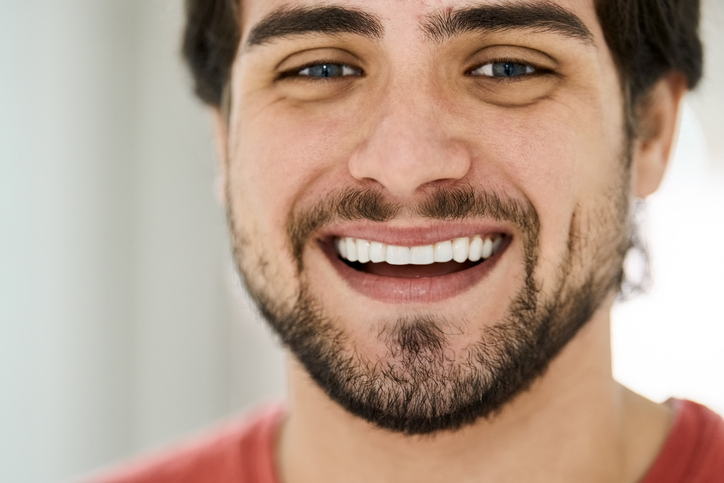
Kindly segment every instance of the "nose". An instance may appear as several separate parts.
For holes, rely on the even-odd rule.
[[[374,107],[378,113],[369,132],[349,159],[349,170],[352,176],[361,181],[380,183],[392,196],[404,199],[414,196],[422,186],[443,182],[453,182],[464,177],[470,169],[471,157],[465,143],[454,138],[450,131],[450,123],[445,121],[435,103],[425,97],[405,98],[403,92],[400,99],[380,108]]]

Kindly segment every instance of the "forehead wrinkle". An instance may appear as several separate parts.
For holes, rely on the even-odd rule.
[[[581,41],[589,45],[595,46],[593,35],[578,16],[557,4],[532,2],[523,4],[505,3],[491,5],[487,4],[456,9],[449,8],[442,11],[429,14],[426,20],[421,26],[426,35],[433,41],[440,43],[465,33],[478,32],[494,32],[520,30],[555,33]]]

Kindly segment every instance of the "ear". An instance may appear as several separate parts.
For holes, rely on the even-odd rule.
[[[633,159],[634,192],[636,197],[645,198],[657,190],[662,180],[672,151],[678,129],[679,115],[682,98],[686,91],[686,82],[684,76],[678,73],[671,73],[657,82],[636,109],[637,119],[637,137],[634,144]]]
[[[219,108],[215,107],[211,109],[211,114],[214,133],[214,142],[218,169],[215,189],[218,202],[225,207],[227,203],[226,194],[226,189],[228,169],[228,124],[224,116]]]

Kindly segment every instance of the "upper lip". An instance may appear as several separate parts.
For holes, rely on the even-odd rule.
[[[463,237],[482,236],[498,234],[510,235],[511,231],[509,224],[492,220],[487,220],[476,222],[466,221],[436,222],[407,226],[394,226],[389,223],[357,222],[339,223],[321,230],[317,236],[320,240],[326,240],[338,237],[346,237],[362,239],[398,246],[421,246]]]

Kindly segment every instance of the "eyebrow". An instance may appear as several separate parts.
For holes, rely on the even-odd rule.
[[[593,35],[580,18],[573,13],[558,5],[546,3],[529,3],[525,4],[509,4],[487,5],[454,10],[430,15],[423,28],[430,38],[438,42],[442,42],[451,38],[465,33],[478,32],[491,32],[524,29],[540,32],[551,32],[579,40],[585,43],[593,45]]]
[[[283,8],[275,11],[268,15],[253,27],[245,43],[246,48],[267,43],[277,39],[310,33],[336,34],[343,33],[350,33],[377,39],[383,37],[384,29],[381,22],[376,16],[357,10],[336,6],[328,6],[326,7],[305,7]]]

